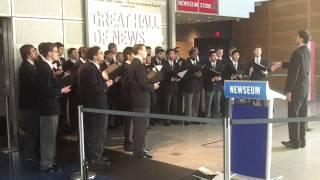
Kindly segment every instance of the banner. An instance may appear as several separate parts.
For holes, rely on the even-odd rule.
[[[87,25],[89,46],[99,46],[104,49],[107,49],[107,47],[110,42],[114,42],[118,45],[118,49],[121,50],[128,46],[132,46],[135,44],[143,44],[154,47],[157,46],[161,46],[163,41],[161,16],[159,3],[146,1],[135,1],[133,0],[123,1],[105,2],[90,0],[88,0],[88,14]]]
[[[177,0],[177,11],[186,12],[194,12],[208,14],[217,14],[219,13],[219,9],[218,0]]]

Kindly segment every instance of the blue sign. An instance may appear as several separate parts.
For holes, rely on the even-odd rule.
[[[243,124],[245,125],[232,125],[231,150],[231,171],[234,173],[247,176],[259,178],[266,178],[266,163],[267,159],[266,154],[267,154],[268,124],[255,124],[249,125]],[[242,105],[237,104],[233,105],[232,120],[233,121],[244,119],[267,118],[268,116],[268,107],[264,107],[248,105]]]
[[[227,98],[244,99],[259,99],[264,100],[262,99],[267,99],[267,87],[268,89],[267,81],[225,81],[224,86],[224,91],[225,95]]]

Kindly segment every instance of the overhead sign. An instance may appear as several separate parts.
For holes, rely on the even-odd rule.
[[[186,12],[192,12],[208,14],[218,14],[219,12],[219,7],[218,0],[177,0],[177,11]]]
[[[267,90],[268,88],[267,81],[225,81],[224,87],[224,91],[225,95],[227,98],[246,99],[267,99]]]
[[[145,44],[152,47],[162,45],[163,41],[161,15],[160,8],[161,4],[156,1],[148,1],[134,0],[120,1],[112,0],[107,2],[92,0],[88,0],[88,7],[87,25],[89,46],[93,46],[97,45],[106,50],[109,43],[112,42],[117,43],[119,51],[128,46],[132,46],[135,44]]]

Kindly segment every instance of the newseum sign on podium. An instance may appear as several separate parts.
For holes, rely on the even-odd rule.
[[[152,1],[136,0],[129,0],[123,1],[111,0],[107,1],[87,0],[87,29],[89,46],[93,46],[97,45],[106,50],[109,43],[112,42],[117,43],[119,51],[128,46],[132,46],[135,44],[145,44],[152,47],[163,45],[162,25],[161,8],[163,6],[162,2],[151,0]]]

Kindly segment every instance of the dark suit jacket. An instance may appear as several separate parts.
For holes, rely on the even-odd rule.
[[[292,92],[292,96],[305,97],[309,92],[309,83],[310,63],[310,52],[307,46],[305,45],[298,48],[292,53],[289,64],[288,65],[288,74],[285,88],[285,92]]]
[[[196,92],[198,93],[202,91],[203,83],[202,75],[200,78],[199,78],[195,76],[195,73],[199,71],[201,71],[201,66],[199,62],[197,60],[196,65],[193,65],[189,57],[182,65],[182,70],[188,70],[188,72],[187,72],[182,80],[182,91],[185,92],[192,93]]]
[[[161,82],[160,86],[160,90],[163,95],[172,94],[176,93],[178,88],[178,82],[176,81],[172,81],[172,78],[175,77],[177,76],[175,75],[179,72],[180,66],[179,68],[179,64],[174,61],[173,62],[173,67],[171,67],[169,61],[167,60],[163,62],[163,66],[162,71],[164,78]]]
[[[28,61],[24,60],[23,61],[20,67],[19,74],[19,79],[20,77],[19,84],[20,91],[19,102],[19,107],[22,109],[32,109],[36,108],[37,94],[37,73],[35,65],[30,64]]]
[[[256,59],[251,59],[248,63],[248,67],[247,74],[249,74],[249,71],[252,66],[254,71],[253,71],[250,77],[251,80],[264,80],[266,79],[266,75],[265,75],[258,69],[254,66],[255,60]],[[269,64],[267,59],[261,58],[260,63],[262,65],[268,67]],[[266,69],[268,70],[266,71],[271,72],[271,69],[269,68]]]
[[[234,66],[231,60],[229,59],[227,60],[226,60],[224,64],[223,71],[222,75],[225,80],[231,80],[231,76],[233,75],[230,70],[230,69],[234,69]],[[240,59],[238,62],[238,65],[236,71],[240,74],[244,75],[246,70],[245,66],[241,61]]]
[[[112,64],[115,62],[113,61],[111,61],[110,64],[107,64],[106,61],[103,61],[100,65],[100,70],[103,71],[107,68]]]
[[[68,72],[72,73],[71,72],[73,68],[74,64],[69,58],[69,60],[63,63],[62,68],[64,72],[70,71]]]
[[[222,89],[223,84],[223,80],[219,81],[212,82],[213,74],[210,70],[211,67],[213,70],[212,64],[208,59],[206,63],[205,62],[205,67],[203,71],[204,78],[204,89],[207,91],[212,91],[214,87]],[[221,61],[217,61],[214,70],[221,73],[223,69],[223,65]]]
[[[78,80],[80,103],[81,104],[85,107],[91,108],[106,109],[108,108],[108,104],[107,97],[106,93],[108,89],[108,87],[105,81],[103,80],[101,72],[99,70],[93,62],[89,62],[80,66],[78,73]]]
[[[147,72],[148,72],[145,66],[139,59],[135,58],[132,62],[129,67],[128,73],[129,77],[130,95],[132,101],[131,103],[131,107],[134,108],[149,108],[151,105],[151,100],[150,95],[153,90],[153,84],[147,82]]]
[[[156,61],[156,57],[155,56],[151,58],[151,65],[152,67],[156,65],[162,65],[164,61],[165,60],[161,60],[161,63],[159,63]]]
[[[54,115],[58,115],[60,114],[60,110],[59,97],[61,94],[61,87],[60,87],[58,82],[55,78],[53,72],[53,71],[47,63],[43,60],[39,60],[36,64],[37,72],[37,81],[38,103],[38,107],[40,115],[47,116]]]

